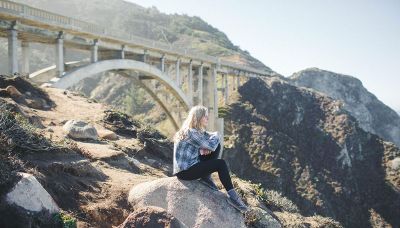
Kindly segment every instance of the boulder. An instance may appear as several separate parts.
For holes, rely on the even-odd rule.
[[[69,120],[64,124],[63,129],[66,134],[70,137],[76,139],[90,139],[97,140],[98,138],[98,134],[96,129],[91,125],[83,121],[77,120]]]
[[[35,109],[48,109],[51,107],[47,104],[46,100],[45,100],[41,98],[29,98],[31,99],[26,99],[26,100],[28,107]]]
[[[6,90],[8,93],[10,97],[15,98],[19,98],[23,95],[22,94],[16,87],[12,86],[8,86],[7,85]]]
[[[112,140],[117,140],[118,138],[117,134],[112,131],[106,130],[100,130],[99,132],[98,130],[99,137],[103,139]]]
[[[11,205],[16,205],[23,208],[28,211],[35,212],[48,211],[50,214],[59,212],[59,208],[47,191],[46,191],[33,175],[25,173],[19,173],[22,177],[18,183],[14,187],[6,196],[6,201]]]
[[[139,208],[129,215],[122,225],[120,225],[119,228],[133,228],[137,227],[146,228],[162,228],[166,227],[173,228],[185,228],[187,227],[176,218],[172,215],[167,212],[163,208],[151,206],[148,206]]]
[[[197,180],[191,181],[180,180],[175,177],[168,177],[159,179],[149,182],[142,183],[135,186],[130,190],[128,198],[129,203],[135,208],[147,206],[155,206],[163,208],[179,220],[189,227],[225,227],[223,228],[233,227],[237,228],[242,227],[246,227],[245,223],[244,216],[230,205],[226,202],[227,197],[225,193],[219,191],[215,192],[199,183]]]

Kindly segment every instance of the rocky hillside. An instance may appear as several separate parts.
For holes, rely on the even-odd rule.
[[[367,131],[378,135],[384,139],[393,142],[400,148],[400,116],[393,110],[379,100],[363,86],[361,81],[356,78],[349,76],[335,73],[315,68],[311,68],[293,74],[289,79],[292,84],[299,86],[313,89],[343,102],[343,108],[348,111],[358,120],[360,127]]]
[[[263,187],[276,190],[294,202],[302,212],[309,215],[315,213],[331,217],[339,221],[346,227],[383,227],[389,224],[393,227],[400,227],[400,168],[399,170],[400,150],[394,144],[383,140],[376,135],[362,129],[355,118],[347,111],[341,107],[341,103],[330,98],[323,94],[294,86],[276,77],[266,79],[251,79],[239,88],[238,98],[226,109],[220,110],[220,114],[225,116],[226,142],[224,158],[229,161],[231,170],[240,177],[261,183]]]
[[[234,185],[252,209],[243,216],[227,203],[225,193],[220,182],[217,182],[220,191],[215,192],[196,181],[180,181],[175,177],[171,177],[172,169],[172,144],[167,138],[151,127],[125,114],[111,110],[109,106],[99,103],[75,93],[51,88],[40,88],[33,86],[21,78],[6,78],[0,75],[0,215],[0,227],[114,227],[165,227],[169,224],[173,227],[325,227],[341,228],[340,224],[332,219],[318,215],[302,216],[297,207],[280,193],[251,182],[243,180],[233,175]],[[214,180],[218,180],[217,175],[213,175]]]

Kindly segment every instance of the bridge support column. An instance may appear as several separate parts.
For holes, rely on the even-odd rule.
[[[165,54],[163,54],[160,60],[161,61],[161,65],[160,70],[163,72],[165,72],[165,57],[166,59]]]
[[[188,74],[188,96],[191,103],[193,106],[193,71],[192,66],[193,68],[192,61],[192,60],[189,61]]]
[[[236,77],[236,85],[237,91],[240,85],[240,77],[238,74]]]
[[[17,47],[18,42],[17,35],[17,29],[16,31],[13,27],[12,29],[8,30],[8,48],[9,70],[9,74],[12,75],[15,73],[18,73],[18,66]]]
[[[218,158],[222,158],[223,156],[224,140],[224,118],[217,118],[216,125],[217,126],[216,129],[220,134],[221,136],[221,150]]]
[[[63,32],[60,32],[56,40],[56,76],[61,78],[64,72],[64,48]]]
[[[210,69],[211,71],[211,80],[210,88],[211,86],[209,98],[210,98],[212,104],[214,115],[214,119],[213,124],[214,130],[218,130],[217,122],[218,116],[218,97],[217,78],[217,70],[215,66],[214,66]]]
[[[223,82],[224,99],[224,104],[227,105],[228,103],[228,93],[229,89],[228,80],[228,75],[224,74],[222,74]]]
[[[91,47],[91,63],[94,63],[98,61],[98,41],[96,38],[93,42],[93,43]]]
[[[23,40],[21,44],[22,60],[22,65],[21,74],[25,75],[23,76],[28,76],[30,72],[30,66],[29,62],[30,56],[30,49],[29,42],[24,41]]]
[[[200,67],[199,65],[198,76],[198,88],[197,93],[198,101],[199,105],[203,105],[203,63],[201,63]]]
[[[176,65],[176,70],[175,68],[176,74],[176,83],[179,88],[181,87],[181,83],[180,72],[180,61],[182,60],[178,59],[177,58]]]
[[[120,52],[120,56],[118,56],[122,59],[125,59],[125,45],[122,45],[121,48]]]
[[[143,62],[146,63],[147,63],[148,59],[148,51],[146,50],[144,50],[143,57]]]

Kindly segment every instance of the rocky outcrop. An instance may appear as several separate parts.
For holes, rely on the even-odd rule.
[[[128,200],[130,204],[136,207],[151,206],[155,206],[163,208],[176,217],[188,227],[245,227],[244,221],[241,214],[226,202],[226,196],[221,192],[214,193],[206,187],[191,181],[182,181],[174,177],[169,178],[165,178],[150,182],[143,183],[135,186],[130,190]]]
[[[63,129],[66,134],[70,137],[74,139],[88,139],[97,140],[98,138],[98,134],[96,129],[91,125],[83,121],[79,120],[69,120],[64,124]]]
[[[155,206],[163,208],[169,213],[176,217],[188,227],[246,227],[244,217],[226,201],[226,194],[219,192],[215,192],[195,181],[186,181],[180,180],[175,177],[170,177],[140,184],[135,186],[130,190],[128,200],[136,209],[145,206]],[[277,221],[272,219],[271,224]]]
[[[36,212],[47,211],[51,214],[59,212],[59,209],[57,205],[49,194],[42,186],[33,175],[25,173],[19,173],[22,177],[12,190],[6,195],[6,200],[9,204],[18,206],[23,208],[28,211],[32,212]]]
[[[313,89],[343,102],[343,108],[348,111],[358,120],[360,127],[367,131],[378,135],[384,139],[393,142],[400,148],[400,116],[393,110],[387,106],[365,88],[363,86],[360,80],[351,76],[344,75],[318,69],[319,68],[311,68],[293,74],[289,79],[289,82],[297,86],[299,86]]]
[[[120,225],[119,228],[133,228],[137,227],[148,228],[162,228],[166,227],[175,228],[188,228],[176,218],[172,215],[167,212],[163,208],[151,206],[144,206],[146,207],[139,208],[129,215],[122,225]]]
[[[47,94],[40,89],[34,86],[27,81],[21,77],[17,76],[11,77],[0,75],[0,97],[10,97],[17,102],[25,105],[31,108],[45,110],[47,110],[54,106],[54,103],[50,99]]]
[[[396,215],[400,214],[400,171],[394,169],[400,156],[400,150],[392,143],[384,141],[379,137],[360,128],[357,120],[336,101],[323,94],[291,85],[279,79],[258,79],[251,79],[240,87],[237,100],[231,103],[225,113],[225,133],[227,138],[223,156],[228,162],[232,172],[244,179],[249,179],[256,183],[261,183],[264,188],[276,190],[295,203],[299,208],[302,215],[310,215],[317,214],[333,218],[347,227],[371,227],[370,220],[379,221],[378,217],[395,227],[400,226],[400,218]]]

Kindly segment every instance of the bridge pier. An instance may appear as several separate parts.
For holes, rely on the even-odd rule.
[[[63,36],[64,36],[63,32],[59,32],[58,36],[56,40],[56,57],[55,55],[56,61],[56,76],[61,78],[65,70],[64,67],[64,43]]]
[[[124,59],[125,59],[125,45],[123,45],[122,44],[121,49],[119,53],[119,58]]]
[[[14,27],[14,26],[9,30],[8,31],[8,48],[9,70],[10,75],[12,75],[19,72],[18,69],[18,65],[17,46],[18,43],[17,34],[18,36],[17,31]]]
[[[217,78],[217,71],[216,67],[212,67],[211,70],[211,85],[210,98],[211,99],[208,99],[213,101],[212,108],[213,106],[214,118],[214,126],[213,124],[214,130],[217,130],[216,121],[218,117],[218,103]]]
[[[224,98],[224,104],[227,105],[228,103],[228,92],[229,88],[228,81],[228,75],[224,74],[222,74],[222,90]]]
[[[21,47],[22,57],[21,72],[24,76],[28,76],[30,72],[30,66],[29,62],[30,56],[30,47],[29,42],[23,41],[22,40]]]
[[[180,64],[181,60],[178,58],[176,61],[176,70],[175,68],[176,76],[176,83],[179,88],[181,87],[181,83],[180,72]]]
[[[240,85],[240,77],[238,74],[236,77],[236,87],[237,91]]]
[[[198,88],[197,93],[198,101],[199,105],[203,105],[203,63],[201,63],[200,67],[199,65],[198,74]]]
[[[98,40],[96,39],[92,41],[94,42],[93,43],[91,47],[91,63],[94,63],[98,61]]]
[[[166,59],[165,54],[163,54],[160,60],[161,64],[160,69],[162,72],[165,72],[165,57]]]
[[[192,105],[194,101],[193,100],[193,69],[192,60],[189,61],[188,72],[188,95],[189,101],[190,101]]]

